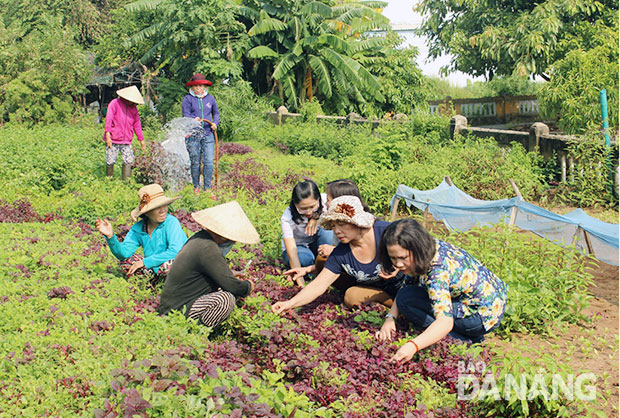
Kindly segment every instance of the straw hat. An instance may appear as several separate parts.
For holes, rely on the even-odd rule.
[[[122,98],[133,103],[138,104],[144,104],[144,100],[140,92],[136,86],[133,85],[116,91],[117,95]]]
[[[194,220],[204,228],[230,240],[248,244],[256,244],[260,241],[260,237],[252,224],[237,201],[232,201],[227,203],[208,208],[191,214]]]
[[[186,87],[190,87],[196,85],[203,85],[212,86],[212,82],[206,79],[204,75],[200,73],[195,73],[190,79],[190,81],[185,84]]]
[[[181,198],[180,196],[172,198],[166,197],[164,194],[163,188],[158,184],[151,184],[143,187],[138,191],[140,202],[138,206],[131,212],[132,219],[137,220],[139,216],[152,210],[169,204]]]
[[[371,213],[365,212],[359,197],[349,195],[345,195],[333,199],[330,203],[329,211],[320,216],[319,225],[325,229],[332,230],[333,222],[338,221],[346,222],[357,226],[361,228],[370,228],[373,226],[375,218]]]

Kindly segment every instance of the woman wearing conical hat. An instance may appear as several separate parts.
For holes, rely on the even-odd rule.
[[[114,165],[120,152],[123,161],[122,174],[122,179],[124,180],[131,176],[131,170],[134,160],[134,153],[131,145],[135,134],[143,150],[146,148],[143,135],[140,118],[137,108],[137,104],[145,104],[140,92],[136,86],[131,86],[119,90],[116,92],[119,97],[110,102],[107,109],[105,127],[106,157],[106,176],[112,176]]]
[[[167,277],[161,294],[158,312],[163,315],[175,310],[183,312],[187,316],[207,326],[213,327],[223,322],[232,312],[236,303],[236,299],[247,296],[253,289],[252,281],[238,279],[228,266],[225,256],[235,242],[254,244],[259,242],[259,235],[237,201],[227,203],[192,213],[192,218],[204,228],[192,236],[178,254]]]
[[[187,237],[176,217],[168,213],[168,205],[181,197],[170,198],[165,196],[162,187],[157,184],[151,184],[141,188],[138,193],[139,199],[139,204],[131,213],[132,219],[136,220],[140,219],[129,231],[121,243],[114,233],[111,223],[107,220],[97,219],[96,226],[99,232],[103,234],[113,255],[121,261],[121,267],[127,276],[134,275],[144,277],[150,285],[154,285],[164,280],[167,273],[174,259],[187,240]],[[135,253],[139,247],[143,247],[144,257]]]

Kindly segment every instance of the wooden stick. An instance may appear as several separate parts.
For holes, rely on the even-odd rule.
[[[400,198],[396,197],[394,200],[394,204],[391,213],[391,220],[394,221],[396,217],[397,213],[398,206],[400,201]]]
[[[219,187],[218,186],[219,180],[219,145],[218,140],[217,129],[213,130],[215,141],[215,188]]]
[[[211,121],[207,119],[200,119],[201,121],[209,123],[210,126],[214,135],[215,143],[215,187],[213,188],[217,188],[219,180],[219,144],[216,126],[214,129],[215,124]]]
[[[450,177],[451,176],[445,176],[444,179],[449,186],[453,186],[453,183]]]
[[[512,178],[510,178],[509,181],[515,193],[519,198],[523,199],[522,195],[519,189]]]
[[[586,242],[587,248],[589,254],[594,255],[593,247],[592,246],[589,235],[586,230],[582,228],[584,236]]]

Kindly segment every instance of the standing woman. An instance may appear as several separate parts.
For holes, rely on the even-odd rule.
[[[122,172],[122,179],[125,180],[131,176],[131,170],[134,160],[134,154],[131,146],[134,134],[134,132],[140,142],[142,150],[146,148],[143,135],[140,118],[136,104],[145,104],[142,96],[136,86],[131,86],[119,90],[116,92],[119,97],[110,102],[107,109],[105,127],[106,157],[106,176],[112,177],[114,165],[120,152],[123,161]]]
[[[196,194],[200,194],[200,185],[201,163],[202,161],[203,186],[203,190],[210,190],[214,162],[215,146],[214,132],[219,124],[220,117],[217,104],[215,98],[207,92],[207,86],[212,86],[212,82],[206,79],[203,74],[197,73],[192,76],[189,82],[184,85],[190,88],[189,93],[185,96],[182,102],[182,116],[194,118],[202,123],[202,131],[193,134],[186,138],[186,146],[190,159],[192,183]],[[211,193],[210,197],[214,197]]]
[[[500,323],[504,313],[507,297],[507,285],[466,251],[450,244],[433,238],[418,222],[412,219],[403,219],[393,223],[384,231],[380,246],[380,259],[385,271],[399,270],[415,282],[400,289],[381,329],[376,335],[378,339],[390,341],[395,331],[395,319],[400,312],[410,322],[417,327],[424,329],[422,333],[402,346],[393,357],[391,361],[410,360],[416,352],[438,342],[447,335],[464,341],[479,342],[484,341],[484,335],[497,327]]]
[[[113,255],[121,261],[121,267],[127,276],[135,275],[144,277],[152,286],[164,280],[176,255],[187,241],[187,237],[179,221],[172,215],[168,214],[168,205],[181,197],[170,198],[166,197],[160,185],[152,184],[142,187],[138,192],[140,203],[131,213],[131,217],[135,220],[141,218],[129,231],[121,243],[114,233],[111,223],[107,220],[97,219],[96,226],[99,232],[103,234]],[[135,253],[139,247],[143,247],[144,257]]]

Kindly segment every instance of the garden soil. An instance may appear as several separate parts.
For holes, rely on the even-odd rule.
[[[602,396],[602,400],[596,402],[610,418],[619,416],[619,359],[618,346],[619,324],[619,309],[618,305],[619,281],[618,268],[599,261],[596,266],[591,267],[590,271],[594,277],[594,283],[589,290],[593,296],[588,307],[583,312],[592,322],[578,325],[568,324],[554,330],[555,336],[527,335],[515,333],[511,342],[493,336],[487,340],[496,344],[505,352],[518,351],[523,355],[528,355],[519,347],[531,347],[560,359],[578,373],[582,371],[593,372],[597,379],[595,383],[597,394]]]
[[[580,324],[564,324],[553,331],[555,335],[544,336],[540,335],[514,333],[511,341],[492,336],[486,340],[491,345],[495,345],[500,348],[500,352],[536,356],[536,353],[530,353],[522,347],[530,347],[541,352],[550,354],[577,372],[592,372],[598,378],[594,384],[597,390],[597,409],[602,409],[609,418],[620,416],[619,409],[619,377],[620,373],[618,341],[619,337],[619,270],[617,266],[613,266],[600,261],[590,262],[588,270],[593,276],[593,283],[589,290],[592,296],[589,307],[584,308],[583,313],[592,322]],[[445,230],[443,223],[433,220],[431,216],[426,216],[424,224],[430,230]],[[516,233],[531,234],[533,240],[541,238],[528,231],[521,230]]]

